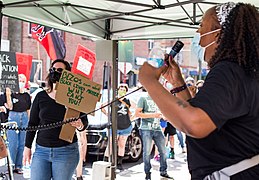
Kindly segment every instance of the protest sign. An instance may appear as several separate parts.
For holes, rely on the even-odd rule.
[[[75,117],[79,117],[79,113],[82,112],[86,113],[86,114],[95,110],[96,104],[99,99],[100,95],[101,85],[93,82],[86,78],[81,75],[75,74],[69,71],[63,70],[62,74],[56,89],[56,98],[55,96],[56,102],[57,102],[64,105],[68,108],[65,115],[64,119]],[[70,142],[72,142],[75,130],[76,129],[69,124],[66,124],[62,126],[62,129],[59,136],[60,139]]]
[[[0,91],[3,92],[4,92],[6,87],[9,87],[12,91],[17,92],[19,92],[18,79],[18,67],[16,61],[16,56],[15,52],[9,52],[1,51],[0,54]]]
[[[28,54],[20,53],[16,53],[16,60],[18,68],[18,74],[24,74],[26,77],[28,82],[30,79],[31,70],[32,64],[32,60],[33,56]]]
[[[69,124],[64,124],[62,127],[59,137],[61,139],[69,142],[72,143],[74,135],[75,135],[75,127],[74,127]],[[72,118],[78,118],[80,114],[80,112],[72,109],[68,108],[65,115],[64,120]]]
[[[88,113],[94,110],[96,106],[97,101],[99,100],[100,92],[102,86],[84,77],[65,70],[63,70],[62,74],[57,87],[56,97],[56,101],[59,103],[64,105],[70,108],[81,112]]]
[[[77,73],[75,74],[80,74],[87,77],[88,79],[92,79],[92,77],[96,61],[96,57],[94,52],[91,51],[83,46],[79,44],[77,48],[77,50],[74,59],[72,68],[72,72]]]

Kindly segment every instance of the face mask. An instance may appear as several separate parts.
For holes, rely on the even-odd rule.
[[[218,30],[214,30],[206,33],[202,35],[199,34],[201,33],[196,32],[193,39],[192,40],[191,47],[191,51],[197,56],[198,60],[201,60],[201,62],[205,62],[205,52],[206,48],[208,48],[210,46],[215,43],[215,41],[211,42],[211,43],[204,47],[200,46],[200,41],[201,37],[205,36],[209,34],[211,34],[220,30],[222,29],[216,29]]]
[[[19,88],[22,89],[25,87],[25,83],[23,82],[19,82]]]
[[[118,94],[120,98],[121,97],[126,95],[126,91],[124,90],[118,90]]]
[[[49,76],[49,80],[53,83],[54,83],[58,82],[60,78],[62,73],[61,73],[57,71],[50,71]]]

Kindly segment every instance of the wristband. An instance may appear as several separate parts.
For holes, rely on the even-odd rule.
[[[170,91],[171,95],[172,94],[178,93],[186,89],[187,87],[187,85],[185,84],[179,87],[174,88],[171,90]]]

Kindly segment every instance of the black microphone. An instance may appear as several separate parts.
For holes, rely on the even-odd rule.
[[[184,44],[184,43],[178,40],[177,42],[176,40],[176,42],[172,48],[169,54],[171,56],[174,58],[175,57],[177,53],[179,53],[182,48],[183,48]]]
[[[170,56],[174,58],[176,55],[177,54],[178,54],[183,47],[184,45],[184,43],[178,40],[177,40],[173,47],[172,48],[169,54],[169,55]],[[169,61],[168,63],[169,60],[169,57],[168,58],[168,59],[165,60],[168,66]]]

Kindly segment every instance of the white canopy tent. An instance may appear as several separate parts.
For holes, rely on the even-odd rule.
[[[192,37],[198,26],[200,20],[204,12],[209,8],[219,3],[227,2],[228,0],[140,0],[54,0],[2,0],[0,6],[2,15],[24,21],[36,23],[42,25],[85,36],[95,39],[118,40],[167,38],[175,38]],[[118,65],[117,61],[118,53],[117,48],[112,48],[113,67],[113,79],[112,88],[115,90],[117,86],[117,75]],[[112,111],[113,116],[112,121],[112,128],[116,130],[117,124],[114,115],[116,111],[113,106]],[[251,3],[259,8],[259,0],[243,0],[244,3]],[[116,154],[116,143],[112,143],[113,145],[113,154]],[[112,139],[115,142],[116,135],[113,130]],[[113,156],[112,163],[114,164],[117,156]],[[239,2],[239,0],[229,0],[234,2]],[[115,40],[112,47],[116,46]],[[115,91],[113,95],[115,99]]]
[[[134,0],[28,0],[24,1],[18,0],[2,0],[2,14],[6,16],[51,27],[65,31],[95,38],[116,40],[125,39],[137,39],[160,38],[170,38],[191,37],[195,31],[202,15],[207,9],[218,3],[226,2],[226,0],[140,0],[142,1]],[[247,3],[251,3],[258,7],[259,7],[259,0],[243,0]],[[235,2],[239,2],[239,0],[231,0]]]

